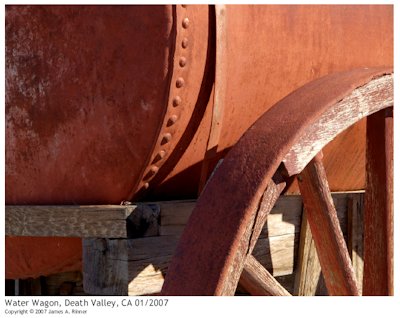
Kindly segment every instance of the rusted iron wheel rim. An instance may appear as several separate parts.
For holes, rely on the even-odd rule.
[[[252,251],[268,214],[285,186],[285,181],[289,176],[297,176],[329,295],[359,295],[359,291],[337,218],[319,152],[338,134],[363,118],[367,116],[367,179],[364,228],[365,238],[364,279],[363,294],[376,294],[385,295],[393,293],[392,183],[393,167],[392,151],[393,147],[392,131],[393,127],[393,76],[391,70],[381,68],[361,69],[329,75],[306,85],[287,96],[268,111],[247,131],[229,153],[211,179],[200,197],[181,238],[168,270],[162,291],[163,295],[234,295],[239,280],[252,295],[290,295],[251,255]]]

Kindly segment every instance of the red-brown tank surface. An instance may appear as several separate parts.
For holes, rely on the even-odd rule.
[[[209,7],[205,6],[193,7],[189,10],[172,6],[8,6],[6,14],[6,204],[117,204],[132,197],[140,182],[143,187],[169,156],[190,120],[202,83],[207,52]],[[6,240],[7,277],[22,277],[42,275],[66,269],[66,262],[79,265],[81,245],[80,239],[49,239],[10,237]],[[183,25],[182,21],[186,18],[191,23]]]
[[[274,104],[294,90],[311,81],[328,74],[362,67],[393,66],[393,6],[324,6],[281,6],[277,5],[259,6],[223,6],[220,19],[225,23],[217,43],[224,42],[223,63],[216,68],[223,68],[223,74],[219,89],[226,92],[217,98],[224,108],[218,144],[207,158],[211,163],[208,174],[212,172],[214,165],[238,139],[252,123]],[[339,191],[363,189],[365,178],[365,121],[362,121],[337,137],[324,151],[324,162],[332,191]],[[192,143],[174,168],[173,172],[162,181],[160,185],[151,188],[153,194],[162,199],[177,198],[179,190],[195,194],[198,186],[194,181],[200,173],[200,162],[203,158],[199,151],[200,140],[208,139],[209,133],[207,126],[203,124],[198,131]],[[287,191],[291,193],[299,193],[296,181]]]
[[[213,6],[8,6],[6,12],[6,204],[108,204],[133,199],[172,199],[196,197],[201,173],[208,176],[216,163],[256,119],[279,100],[307,82],[331,73],[361,67],[393,65],[393,6],[218,6],[215,16]],[[80,267],[80,239],[47,239],[9,237],[6,241],[6,276],[11,277],[29,277]],[[365,123],[361,123],[346,131],[324,150],[324,159],[331,190],[351,190],[364,188]],[[52,242],[54,248],[41,249],[45,242]],[[298,192],[295,183],[287,191]]]

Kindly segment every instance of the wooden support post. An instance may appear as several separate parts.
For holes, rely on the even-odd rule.
[[[364,222],[365,226],[364,235],[364,268],[363,291],[363,295],[393,295],[393,107],[379,112],[367,117],[366,178],[367,184],[365,196],[365,211]]]
[[[83,239],[83,282],[85,292],[95,295],[128,295],[128,251],[127,240],[113,239]]]
[[[97,295],[137,295],[152,294],[160,292],[169,262],[172,257],[176,247],[179,237],[149,237],[138,239],[85,239],[83,243],[83,263],[84,289],[86,293]]]

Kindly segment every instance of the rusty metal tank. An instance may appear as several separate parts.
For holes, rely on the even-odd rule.
[[[6,6],[6,204],[117,204],[125,200],[147,200],[195,198],[217,163],[253,122],[279,100],[305,83],[331,73],[362,67],[389,66],[393,65],[393,6],[243,6],[167,5],[163,6]],[[34,277],[64,271],[81,269],[81,240],[77,238],[52,238],[6,237],[6,277],[11,278]],[[361,122],[340,135],[324,150],[324,161],[332,191],[356,190],[364,188],[365,123]],[[299,191],[294,181],[286,191],[292,193]]]

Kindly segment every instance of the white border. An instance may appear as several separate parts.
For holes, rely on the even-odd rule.
[[[72,4],[83,5],[87,4],[100,5],[137,4],[179,4],[184,3],[191,4],[189,3],[198,4],[283,4],[287,5],[306,4],[322,4],[326,5],[333,4],[355,5],[360,4],[372,4],[377,5],[394,4],[395,0],[357,0],[347,1],[343,0],[329,1],[318,0],[298,1],[290,1],[286,0],[278,1],[262,1],[255,0],[249,2],[236,0],[224,1],[209,1],[201,0],[195,1],[191,0],[187,1],[160,1],[150,0],[146,1],[120,0],[115,1],[95,0],[86,0],[82,1],[76,0],[51,1],[47,0],[4,0],[5,4],[19,4],[23,5],[32,4]]]
[[[377,317],[385,315],[392,316],[399,312],[400,303],[399,298],[400,289],[399,270],[399,255],[398,251],[399,241],[399,200],[398,166],[400,129],[397,124],[397,110],[395,110],[394,141],[395,146],[394,153],[395,175],[394,184],[395,238],[395,297],[294,297],[290,298],[284,297],[200,297],[167,297],[170,301],[167,308],[133,308],[129,310],[122,308],[111,310],[104,308],[91,308],[89,314],[80,316],[91,316],[96,317],[103,314],[110,314],[125,317],[154,317],[186,317],[208,314],[212,317],[216,316],[231,317],[229,316],[245,317],[249,315],[272,315],[296,317],[334,317],[352,315],[357,315],[363,317]],[[398,4],[394,1],[380,0],[382,1],[331,1],[327,2],[321,1],[257,1],[252,3],[263,4],[394,4],[394,15],[395,41],[394,50],[396,75],[397,69],[399,52],[398,45],[400,9]],[[181,3],[181,1],[95,1],[9,1],[4,4],[142,4]],[[3,76],[0,86],[2,111],[0,123],[2,134],[5,132],[4,112],[5,98],[4,75],[5,60],[4,6],[1,6],[1,17],[3,22],[1,26],[1,69]],[[4,138],[2,135],[1,141],[1,152],[0,156],[2,181],[5,175]],[[244,1],[197,1],[193,3],[209,4],[217,3],[232,4],[243,4]],[[5,304],[4,299],[5,290],[3,282],[1,286],[0,315],[4,317]],[[3,257],[0,267],[0,277],[4,283],[4,239],[1,239],[1,249]],[[395,94],[394,99],[396,104],[399,96],[399,82],[395,74]],[[4,180],[1,186],[1,200],[5,205]],[[4,218],[0,218],[1,237],[4,238]],[[101,299],[123,299],[120,297],[101,297]],[[37,297],[22,297],[28,300],[37,299]],[[64,301],[65,297],[57,297],[60,301]],[[48,297],[41,297],[40,299],[55,299]],[[194,1],[184,1],[190,4]]]

